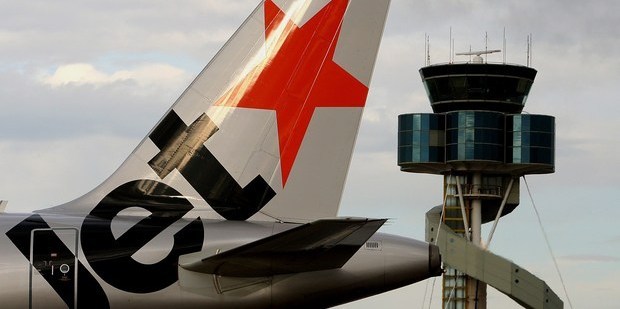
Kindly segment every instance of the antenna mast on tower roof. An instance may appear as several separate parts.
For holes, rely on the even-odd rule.
[[[532,64],[532,59],[531,61],[532,55],[532,34],[529,34],[527,37],[527,65],[529,68]]]
[[[504,26],[503,31],[503,64],[506,64],[506,58],[507,54],[506,45],[506,29]]]

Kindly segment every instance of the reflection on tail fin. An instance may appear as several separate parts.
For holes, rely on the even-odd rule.
[[[186,90],[163,118],[123,164],[105,183],[82,199],[91,203],[73,203],[79,208],[99,202],[111,192],[127,183],[138,180],[152,180],[172,188],[196,207],[211,207],[219,216],[233,220],[244,220],[260,214],[287,221],[306,221],[336,215],[363,109],[390,0],[268,0],[261,3]]]

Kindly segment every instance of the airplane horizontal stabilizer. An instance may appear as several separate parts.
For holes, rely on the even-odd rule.
[[[196,272],[234,277],[258,277],[341,268],[375,232],[385,223],[386,219],[347,219],[318,220],[298,227],[230,250],[198,261],[179,265],[184,269]]]

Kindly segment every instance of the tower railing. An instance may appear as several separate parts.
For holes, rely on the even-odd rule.
[[[468,184],[463,186],[463,196],[466,198],[502,198],[503,195],[502,190],[502,186],[492,185],[478,185]]]

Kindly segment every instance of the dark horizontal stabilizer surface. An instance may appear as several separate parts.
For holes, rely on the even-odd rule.
[[[230,250],[195,262],[179,265],[185,269],[197,272],[235,277],[257,277],[341,268],[374,233],[385,223],[386,219],[333,219],[331,220],[319,220]]]

